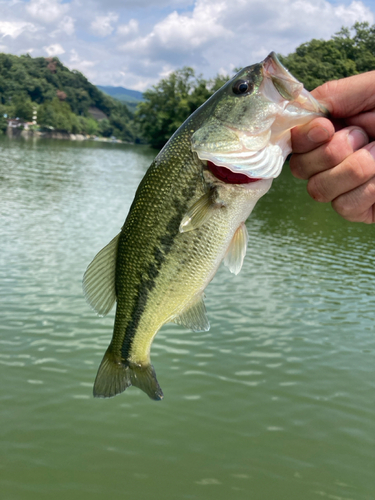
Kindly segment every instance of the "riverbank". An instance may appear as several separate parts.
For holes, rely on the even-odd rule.
[[[74,134],[66,132],[58,131],[54,130],[44,131],[28,129],[23,129],[20,127],[14,127],[8,126],[6,131],[6,135],[10,138],[26,138],[24,139],[37,138],[51,139],[81,141],[90,140],[105,142],[113,142],[127,144],[134,144],[129,142],[123,141],[114,137],[108,138],[82,134]]]

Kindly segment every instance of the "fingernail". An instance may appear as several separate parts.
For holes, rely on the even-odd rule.
[[[328,130],[321,126],[316,125],[318,126],[313,127],[308,133],[307,136],[311,142],[316,143],[322,143],[328,141],[330,137],[330,134]]]
[[[356,151],[368,143],[368,138],[366,134],[360,129],[352,129],[348,135],[348,139],[349,143],[354,151]]]

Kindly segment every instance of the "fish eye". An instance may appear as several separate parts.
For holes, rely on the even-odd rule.
[[[254,86],[252,83],[246,80],[242,80],[240,79],[235,82],[232,88],[233,92],[238,95],[241,94],[245,94],[250,92],[253,90]]]

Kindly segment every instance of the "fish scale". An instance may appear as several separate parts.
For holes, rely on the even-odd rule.
[[[111,398],[131,385],[139,387],[153,399],[161,399],[163,395],[150,360],[150,351],[153,338],[165,323],[174,322],[196,331],[207,331],[209,326],[203,299],[204,290],[215,274],[222,261],[236,274],[240,271],[245,254],[248,237],[245,222],[259,198],[267,192],[272,182],[267,165],[261,160],[270,156],[273,165],[281,166],[290,146],[290,128],[296,124],[303,123],[322,113],[322,107],[307,94],[297,93],[295,79],[280,64],[272,53],[263,63],[245,68],[215,94],[182,125],[155,159],[140,184],[121,232],[95,258],[86,271],[83,283],[86,296],[93,307],[101,314],[106,314],[115,300],[117,304],[113,336],[99,368],[94,386],[94,396]],[[213,175],[218,164],[221,170],[230,169],[231,174],[220,179]],[[272,124],[277,119],[278,143],[272,144]],[[236,157],[245,158],[240,167],[236,166]],[[235,159],[229,165],[223,164],[223,158]],[[259,151],[259,163],[254,162],[254,155]],[[257,171],[256,179],[251,178],[251,169]],[[285,134],[280,133],[280,123],[284,123]],[[241,183],[235,183],[237,173],[241,175]],[[237,95],[239,90],[250,89],[243,95]],[[288,105],[293,105],[293,112],[288,115]],[[246,149],[255,145],[259,149],[253,150]],[[296,114],[296,106],[301,108],[301,112]],[[258,136],[250,137],[255,130]],[[227,156],[220,154],[224,148]],[[246,158],[250,159],[247,167]]]

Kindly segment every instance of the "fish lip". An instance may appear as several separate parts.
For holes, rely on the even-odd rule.
[[[283,65],[278,58],[276,53],[273,50],[261,63],[264,78],[270,78],[274,84],[275,88],[280,92],[279,88],[284,88],[289,95],[290,104],[296,105],[301,107],[308,111],[325,116],[329,117],[329,112],[325,106],[317,101],[290,72]]]
[[[264,76],[272,75],[280,78],[284,77],[285,79],[293,81],[296,83],[301,84],[282,64],[279,60],[276,53],[273,50],[261,63],[262,67]]]

